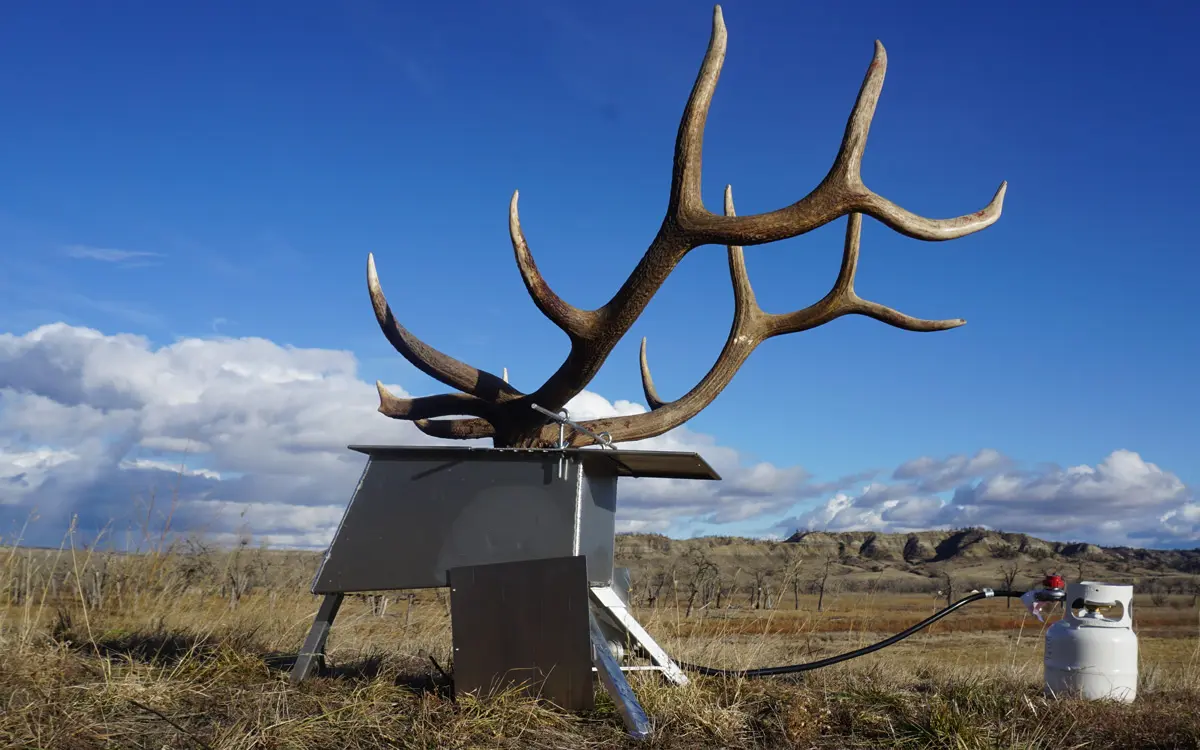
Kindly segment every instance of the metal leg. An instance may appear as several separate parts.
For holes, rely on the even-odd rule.
[[[590,591],[602,614],[621,627],[650,655],[651,659],[660,669],[665,677],[673,683],[682,686],[688,684],[688,678],[684,673],[632,615],[619,595],[610,587],[592,587]]]
[[[325,669],[325,647],[333,621],[337,614],[344,597],[343,593],[334,593],[325,595],[306,639],[290,674],[290,681],[293,685],[298,684],[318,669]]]
[[[648,738],[651,731],[650,722],[609,647],[607,640],[602,633],[594,615],[589,608],[588,614],[590,629],[592,660],[599,676],[608,693],[612,698],[631,737],[640,740]]]

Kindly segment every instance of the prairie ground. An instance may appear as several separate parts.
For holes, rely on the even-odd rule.
[[[54,565],[65,573],[33,587],[33,568],[48,565],[48,554],[6,553],[0,611],[0,747],[61,749],[106,748],[568,748],[632,746],[610,701],[599,689],[596,712],[576,716],[514,694],[481,701],[451,697],[444,670],[451,672],[449,613],[442,592],[391,593],[387,607],[365,598],[348,598],[329,638],[329,673],[293,688],[286,673],[316,611],[318,599],[307,593],[307,570],[250,591],[238,590],[236,574],[207,573],[209,584],[199,585],[187,556],[135,555],[108,561],[101,577],[96,559],[81,552],[61,551]],[[1200,613],[1190,596],[1136,602],[1141,652],[1140,693],[1134,705],[1044,699],[1040,692],[1043,624],[1002,599],[975,603],[893,648],[804,676],[760,679],[695,677],[687,687],[670,687],[650,673],[630,678],[655,726],[655,735],[641,746],[679,748],[941,748],[1200,748]],[[636,614],[673,656],[692,663],[739,668],[801,662],[864,645],[921,619],[945,604],[929,595],[828,594],[819,613],[814,596],[788,597],[777,609],[687,610],[671,601]]]

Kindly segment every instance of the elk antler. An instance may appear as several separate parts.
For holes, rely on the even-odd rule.
[[[382,414],[414,421],[426,434],[457,439],[492,437],[495,446],[541,446],[554,444],[559,429],[532,408],[533,403],[555,412],[585,388],[679,262],[700,245],[752,246],[797,237],[845,215],[851,215],[849,231],[857,233],[863,213],[910,237],[928,241],[950,240],[980,231],[1000,218],[1006,186],[1003,182],[984,210],[951,219],[929,219],[912,213],[867,189],[861,177],[861,163],[869,130],[886,71],[886,52],[879,41],[852,111],[837,155],[827,175],[809,194],[789,206],[768,213],[745,216],[711,214],[701,199],[701,161],[704,127],[726,51],[726,32],[720,6],[715,7],[709,45],[679,126],[667,212],[655,238],[634,270],[609,302],[595,310],[580,310],[560,298],[541,276],[520,225],[515,191],[510,204],[509,227],[515,258],[525,285],[537,308],[569,336],[570,350],[562,365],[535,391],[526,395],[496,376],[465,364],[422,343],[395,320],[375,274],[373,256],[368,260],[368,287],[377,319],[386,337],[405,358],[428,375],[463,393],[410,399],[395,398],[379,384]],[[695,415],[721,391],[750,351],[738,343],[729,357],[722,356],[712,372],[691,393],[670,405],[656,401],[651,380],[647,394],[655,408],[647,415],[595,421],[617,441],[648,437],[665,424],[677,425]],[[810,328],[849,312],[871,316],[900,327],[922,322],[855,297],[852,290],[853,261],[846,260],[851,263],[845,290],[804,310],[781,317],[752,311],[746,323],[764,338]],[[738,307],[757,310],[747,283],[743,292],[749,302]],[[576,433],[572,444],[590,444],[592,438]],[[435,420],[431,417],[465,415],[474,419]],[[739,283],[731,248],[731,271]]]
[[[854,288],[860,248],[862,215],[854,212],[848,218],[842,261],[838,276],[831,289],[821,300],[800,310],[785,314],[769,314],[759,307],[746,270],[743,247],[728,246],[729,271],[734,290],[735,312],[728,338],[714,365],[698,384],[676,401],[664,402],[655,390],[646,355],[646,339],[641,340],[640,361],[644,392],[651,411],[643,414],[589,421],[585,425],[591,430],[621,434],[623,440],[639,440],[662,434],[694,417],[720,394],[757,346],[769,338],[809,330],[850,314],[864,315],[908,331],[925,332],[948,330],[966,324],[962,319],[934,320],[919,319],[859,297]],[[731,188],[727,186],[725,193],[725,212],[728,217],[735,214]]]

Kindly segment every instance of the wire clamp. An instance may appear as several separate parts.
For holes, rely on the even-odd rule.
[[[596,433],[579,423],[570,420],[568,411],[564,408],[557,413],[544,408],[537,404],[531,404],[532,408],[559,424],[559,440],[557,448],[561,450],[567,447],[567,442],[564,429],[569,426],[575,431],[589,436],[602,448],[613,448],[611,435],[607,432]]]

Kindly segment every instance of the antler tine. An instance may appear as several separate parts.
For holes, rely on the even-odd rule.
[[[702,157],[704,134],[708,114],[723,65],[727,44],[727,33],[720,4],[714,7],[710,41],[679,126],[676,140],[668,216],[681,218],[696,214],[707,214],[701,195],[702,177]],[[718,244],[704,242],[696,244]]]
[[[384,335],[397,351],[422,372],[449,386],[481,399],[491,402],[500,402],[524,395],[501,379],[493,374],[468,365],[429,346],[412,334],[395,319],[380,284],[372,254],[368,254],[368,289],[376,318]]]
[[[925,320],[906,315],[877,303],[862,300],[853,289],[860,248],[862,215],[853,212],[848,218],[842,261],[838,276],[831,290],[820,301],[801,310],[785,314],[765,313],[757,303],[746,268],[743,247],[728,246],[729,265],[735,300],[735,315],[726,343],[712,368],[692,390],[674,402],[663,402],[655,389],[646,356],[646,342],[643,338],[640,358],[643,386],[651,411],[643,414],[597,420],[585,424],[593,431],[607,431],[616,439],[628,441],[644,439],[661,434],[691,419],[720,394],[756,347],[768,338],[812,329],[847,314],[865,315],[902,329],[922,332],[944,330],[962,325],[964,320]],[[725,216],[735,216],[731,187],[727,186],[725,193]]]
[[[376,385],[380,400],[379,412],[394,419],[419,420],[435,417],[455,415],[469,415],[485,417],[492,415],[492,404],[467,394],[458,393],[442,394],[410,398],[400,398],[391,393],[381,382],[377,381]]]
[[[640,365],[642,380],[643,391],[648,405],[651,410],[656,409],[662,406],[666,403],[658,396],[649,367],[646,352],[647,340],[644,336],[641,341],[640,352]]]
[[[805,331],[825,324],[846,314],[860,314],[904,330],[919,332],[931,332],[951,329],[966,324],[964,319],[930,320],[916,318],[880,304],[864,300],[856,294],[854,286],[860,252],[862,214],[854,213],[848,217],[842,261],[838,276],[831,290],[819,301],[800,310],[783,314],[763,314],[763,340],[780,335]]]
[[[510,236],[519,270],[527,290],[540,311],[573,339],[582,338],[595,328],[597,316],[594,311],[584,311],[562,300],[549,286],[542,276],[533,258],[521,226],[518,210],[519,191],[514,191],[510,202],[509,219]]]
[[[481,419],[421,419],[414,422],[415,426],[423,433],[432,437],[444,439],[478,439],[495,437],[497,433],[495,428],[488,420]]]
[[[846,126],[837,157],[825,179],[806,196],[789,206],[768,213],[739,217],[718,216],[705,209],[701,198],[701,146],[707,113],[724,58],[727,35],[719,5],[714,11],[713,30],[709,47],[680,128],[673,188],[683,191],[678,200],[680,226],[693,238],[694,244],[754,245],[768,243],[801,235],[853,211],[867,214],[906,236],[929,241],[942,241],[962,237],[986,228],[999,219],[1008,182],[1002,182],[989,204],[980,211],[948,219],[930,219],[916,214],[868,190],[861,177],[861,163],[869,130],[886,75],[887,57],[883,44],[877,40],[873,57]]]

